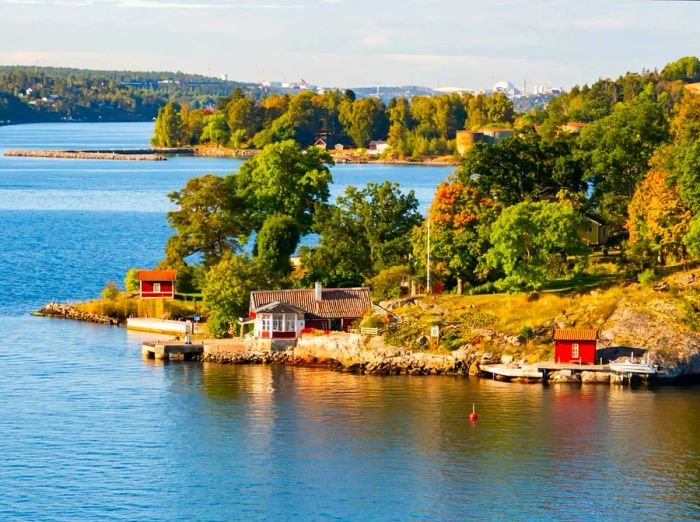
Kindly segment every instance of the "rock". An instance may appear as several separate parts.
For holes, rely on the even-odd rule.
[[[479,328],[475,328],[471,330],[471,333],[480,336],[485,339],[489,340],[497,336],[496,332],[492,330]]]
[[[654,286],[654,291],[664,292],[668,291],[670,288],[670,286],[668,282],[664,281]]]
[[[524,337],[515,335],[517,336],[506,336],[505,339],[508,344],[512,346],[518,347],[523,345],[524,344],[526,340]]]
[[[581,382],[588,384],[606,384],[610,383],[610,373],[606,372],[583,371],[581,374]]]
[[[695,284],[696,280],[696,278],[695,274],[691,273],[689,274],[683,274],[679,276],[676,278],[676,282],[678,285],[685,286],[689,286]]]
[[[560,370],[554,372],[550,374],[548,378],[548,382],[553,383],[581,383],[581,377],[578,373],[574,373],[570,370]]]
[[[474,362],[469,368],[468,373],[469,376],[475,376],[479,375],[480,371],[480,367],[478,362]]]
[[[502,355],[501,358],[501,364],[509,364],[513,362],[514,358],[513,356],[507,355]]]

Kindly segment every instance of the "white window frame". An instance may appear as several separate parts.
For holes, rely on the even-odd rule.
[[[580,358],[580,348],[579,343],[573,343],[572,346],[572,358],[575,359]]]
[[[155,283],[153,283],[153,292],[156,293],[161,293],[161,283],[157,282]]]

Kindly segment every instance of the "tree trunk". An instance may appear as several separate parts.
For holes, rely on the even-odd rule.
[[[463,292],[463,285],[462,280],[459,276],[457,279],[457,295],[461,296]]]

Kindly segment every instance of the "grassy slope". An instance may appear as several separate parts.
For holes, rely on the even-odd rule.
[[[678,283],[679,275],[694,274],[700,282],[700,269],[684,273],[680,267],[674,267],[663,280],[669,284],[668,291],[656,291],[653,286],[644,286],[628,281],[621,275],[608,274],[586,275],[573,282],[553,286],[561,286],[532,296],[524,294],[495,294],[471,296],[444,295],[424,298],[418,304],[404,307],[396,311],[409,319],[419,333],[427,334],[430,325],[441,324],[444,337],[439,349],[443,351],[457,348],[466,343],[470,343],[485,351],[497,354],[511,354],[518,357],[527,356],[531,362],[552,357],[553,345],[551,338],[552,329],[557,325],[580,328],[603,328],[622,300],[649,315],[655,315],[660,301],[679,311],[675,317],[670,317],[670,327],[679,332],[693,332],[700,327],[696,310],[700,310],[700,294],[691,286]],[[524,346],[512,346],[501,339],[473,333],[473,317],[491,317],[492,323],[482,327],[507,336],[518,336],[526,326],[535,330],[535,338]]]

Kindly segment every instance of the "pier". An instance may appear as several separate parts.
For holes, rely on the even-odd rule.
[[[182,342],[174,341],[161,342],[159,341],[152,342],[142,343],[142,356],[145,358],[160,360],[182,360],[187,361],[193,359],[195,355],[201,355],[204,351],[204,344],[186,344]]]
[[[194,155],[194,148],[141,148],[139,149],[94,149],[76,150],[72,149],[68,150],[9,150],[4,153],[5,156],[12,157],[26,157],[45,158],[68,159],[88,159],[111,160],[157,161],[166,161],[166,154],[173,155]]]

